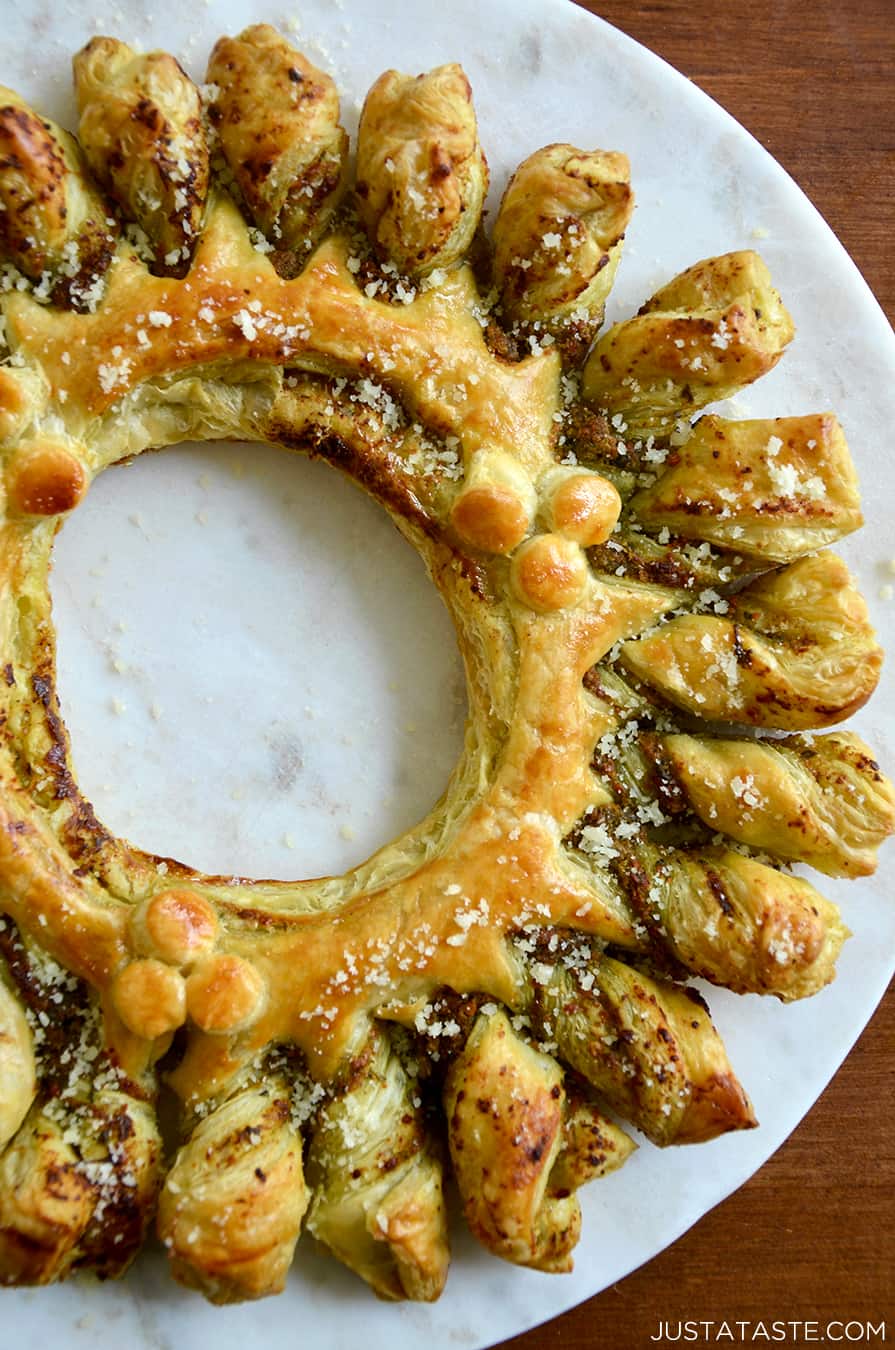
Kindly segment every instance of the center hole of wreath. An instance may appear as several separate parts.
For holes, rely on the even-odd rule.
[[[63,529],[56,544],[52,588],[58,638],[59,692],[80,786],[105,826],[151,853],[172,857],[213,874],[283,879],[341,873],[419,820],[438,799],[461,750],[466,705],[462,669],[450,620],[420,560],[379,507],[329,466],[270,447],[220,444],[172,448],[103,474]]]

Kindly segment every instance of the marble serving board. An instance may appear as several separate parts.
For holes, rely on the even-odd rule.
[[[106,824],[148,849],[217,873],[284,878],[342,870],[422,815],[440,793],[461,743],[465,694],[449,623],[416,557],[374,505],[329,468],[265,447],[216,445],[174,448],[103,475],[59,537],[53,586],[60,645],[60,689],[80,781]],[[563,0],[378,0],[371,4],[304,0],[300,8],[240,0],[146,9],[132,0],[110,5],[0,2],[5,38],[1,78],[52,115],[74,126],[70,55],[98,31],[173,51],[198,80],[215,37],[261,19],[275,23],[340,82],[346,124],[353,133],[365,88],[388,65],[413,71],[459,59],[471,77],[496,200],[512,167],[537,146],[559,140],[626,151],[639,200],[608,318],[629,314],[658,285],[698,258],[740,247],[759,247],[797,323],[798,337],[780,367],[736,402],[739,415],[783,415],[834,408],[845,426],[866,489],[867,528],[842,549],[862,581],[884,641],[893,646],[893,608],[882,597],[895,544],[887,518],[894,485],[887,441],[895,419],[895,339],[853,264],[793,182],[733,120],[656,57]],[[434,1306],[383,1306],[351,1275],[303,1241],[285,1295],[263,1303],[218,1311],[173,1286],[159,1252],[145,1253],[125,1282],[104,1288],[84,1281],[41,1291],[3,1291],[1,1346],[104,1350],[112,1338],[134,1350],[237,1350],[256,1339],[270,1350],[300,1344],[306,1350],[483,1347],[561,1312],[647,1261],[750,1175],[780,1144],[822,1090],[868,1019],[891,973],[895,914],[880,880],[823,884],[853,929],[833,987],[794,1007],[710,991],[712,1010],[762,1124],[758,1131],[663,1154],[645,1142],[625,1169],[583,1192],[584,1230],[572,1276],[549,1277],[508,1267],[481,1252],[457,1225],[453,1266],[445,1296]],[[892,686],[887,679],[855,726],[895,765]]]

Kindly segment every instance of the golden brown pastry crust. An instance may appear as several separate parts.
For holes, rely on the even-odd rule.
[[[200,1288],[211,1302],[224,1303],[282,1291],[310,1197],[303,1176],[301,1135],[291,1120],[289,1086],[271,1075],[262,1086],[245,1088],[199,1122],[187,1145],[180,1150],[159,1197],[158,1232],[169,1253],[175,1277],[188,1286]]]
[[[895,795],[866,744],[853,733],[839,732],[805,739],[793,737],[780,741],[711,740],[678,734],[664,738],[662,748],[693,809],[707,825],[764,853],[806,862],[829,876],[867,875],[876,869],[876,850],[895,827]]]
[[[199,91],[174,58],[163,51],[138,55],[125,42],[97,36],[74,59],[74,75],[80,113],[79,137],[92,173],[120,206],[125,219],[139,225],[151,245],[158,268],[181,275],[191,255],[200,228],[209,182],[209,164]]]
[[[582,386],[583,397],[622,419],[620,424],[633,435],[667,434],[673,430],[676,417],[686,419],[708,403],[729,397],[773,368],[794,333],[793,323],[771,283],[766,265],[754,251],[746,250],[702,261],[683,273],[649,299],[636,317],[617,324],[595,342],[584,367]]]
[[[455,65],[412,80],[389,72],[371,90],[361,127],[358,202],[371,250],[349,214],[325,233],[341,182],[301,201],[321,155],[345,162],[334,87],[263,25],[219,43],[211,60],[221,141],[250,213],[287,248],[260,247],[224,184],[213,186],[201,220],[202,141],[190,128],[194,99],[167,57],[140,58],[101,38],[77,59],[88,110],[109,97],[119,111],[139,106],[152,70],[173,78],[183,118],[169,109],[176,144],[195,157],[196,194],[178,227],[192,250],[184,277],[149,269],[138,244],[123,241],[82,314],[67,291],[13,290],[2,299],[10,358],[0,374],[3,493],[0,558],[0,1281],[44,1283],[86,1266],[117,1274],[131,1259],[155,1210],[176,1278],[222,1303],[281,1289],[303,1223],[385,1298],[437,1298],[448,1265],[439,1118],[471,1228],[499,1256],[547,1270],[568,1269],[580,1219],[574,1188],[625,1160],[632,1142],[601,1113],[606,1106],[660,1144],[698,1142],[756,1122],[702,1001],[681,982],[696,974],[738,991],[804,997],[829,981],[846,930],[835,908],[778,862],[807,859],[834,873],[866,873],[893,820],[893,793],[865,748],[848,735],[765,744],[680,727],[673,713],[798,731],[839,721],[871,694],[881,660],[862,601],[838,558],[815,551],[860,523],[845,437],[832,415],[771,422],[684,424],[694,410],[770,368],[791,336],[791,322],[755,254],[705,259],[595,343],[575,401],[571,351],[545,339],[519,360],[485,328],[484,297],[465,262],[487,181],[467,81]],[[222,435],[285,445],[327,458],[378,499],[421,554],[453,617],[468,677],[470,715],[464,752],[442,799],[423,822],[343,877],[294,883],[227,882],[142,853],[106,832],[76,788],[56,694],[47,576],[55,531],[101,469],[151,446]],[[515,179],[558,221],[572,161],[622,174],[621,158],[552,146]],[[92,148],[125,212],[137,214],[129,175],[111,163],[123,134],[93,114]],[[182,1147],[163,1165],[155,1116],[161,1066],[182,1107]],[[541,272],[524,296],[525,322],[545,333],[567,301]],[[598,246],[616,257],[629,196],[619,190]],[[173,220],[167,208],[141,218],[159,255]],[[61,218],[51,192],[44,218],[54,248]],[[246,167],[247,143],[263,146],[264,169]],[[512,236],[512,190],[497,232]],[[45,187],[46,154],[27,171]],[[112,65],[93,88],[99,55]]]
[[[77,141],[51,121],[40,117],[13,91],[0,87],[0,246],[4,256],[57,301],[81,307],[90,300],[112,256],[115,241],[114,222],[100,194],[90,182]]]
[[[238,38],[220,38],[211,55],[206,75],[213,92],[208,116],[219,137],[220,147],[253,220],[275,247],[285,249],[308,248],[323,234],[347,186],[348,137],[339,124],[339,97],[334,83],[266,23],[248,27]]]
[[[460,1056],[453,1062],[447,1084],[445,1105],[454,1171],[463,1200],[465,1216],[473,1232],[496,1253],[518,1264],[549,1271],[570,1271],[570,1253],[578,1241],[581,1213],[576,1197],[548,1195],[549,1177],[560,1152],[565,1104],[561,1070],[555,1061],[539,1052],[515,1034],[505,1014],[499,1010],[478,1019]]]
[[[832,413],[810,416],[733,422],[711,415],[701,418],[685,442],[676,449],[673,466],[634,497],[630,505],[638,520],[651,532],[664,529],[770,562],[791,562],[813,548],[820,548],[861,525],[858,484],[842,428]]]
[[[840,722],[863,706],[877,685],[882,659],[864,602],[842,560],[827,551],[799,559],[784,570],[767,574],[740,590],[719,612],[682,614],[651,634],[625,644],[620,653],[621,664],[657,689],[676,706],[711,721],[800,730],[824,727]]]
[[[450,63],[413,79],[391,69],[380,76],[367,94],[358,131],[356,196],[360,215],[376,250],[408,274],[421,276],[457,261],[470,248],[488,187],[488,168],[479,141],[470,85],[460,66]]]
[[[616,152],[596,151],[586,154],[564,143],[537,150],[517,169],[504,193],[494,228],[494,273],[505,312],[513,319],[539,321],[554,332],[574,317],[586,324],[591,337],[602,323],[603,311],[621,255],[621,244],[634,207],[627,156]]]
[[[450,1258],[443,1188],[441,1151],[432,1139],[413,1082],[386,1038],[375,1031],[317,1118],[308,1151],[308,1177],[315,1190],[307,1227],[318,1240],[362,1275],[381,1298],[432,1301],[443,1291]]]

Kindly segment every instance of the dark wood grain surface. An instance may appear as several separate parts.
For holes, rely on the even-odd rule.
[[[886,1322],[885,1343],[895,1343],[895,991],[891,990],[857,1045],[823,1096],[789,1140],[753,1179],[658,1257],[617,1285],[548,1325],[505,1343],[505,1350],[635,1350],[652,1346],[661,1322],[715,1322],[690,1345],[767,1344],[754,1324],[795,1321],[817,1323],[816,1330],[786,1331],[786,1345],[818,1343],[828,1321]],[[848,249],[892,323],[895,306],[895,0],[681,0],[597,0],[583,6],[632,36],[683,72],[744,124],[798,182]],[[833,1327],[830,1338],[844,1338],[844,1328]],[[883,1345],[879,1335],[857,1343]],[[729,1323],[734,1340],[725,1338],[723,1323]]]

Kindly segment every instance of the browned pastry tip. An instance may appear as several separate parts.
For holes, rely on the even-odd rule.
[[[494,273],[504,311],[512,320],[537,321],[555,333],[574,320],[583,324],[591,337],[599,327],[619,262],[623,237],[634,206],[628,158],[620,153],[603,151],[583,152],[568,144],[554,144],[534,152],[514,172],[501,201],[494,227]]]
[[[494,1253],[514,1263],[548,1271],[569,1271],[572,1267],[571,1252],[579,1239],[581,1219],[577,1198],[548,1194],[549,1176],[561,1150],[565,1097],[562,1071],[555,1061],[526,1044],[514,1031],[503,1011],[480,1015],[462,1053],[452,1065],[445,1088],[445,1104],[452,1161],[468,1224],[476,1237]]]
[[[206,73],[213,94],[209,116],[220,140],[220,146],[252,218],[274,247],[289,250],[309,247],[323,234],[344,194],[347,183],[348,137],[339,124],[339,98],[333,79],[312,64],[268,24],[255,24],[245,29],[237,38],[223,37],[215,44]]]
[[[103,199],[89,179],[80,149],[72,136],[52,122],[39,116],[12,90],[0,88],[0,253],[40,286],[41,294],[78,309],[95,306],[114,247],[116,230]]]
[[[182,275],[198,237],[209,184],[209,154],[202,122],[199,91],[173,56],[163,52],[138,53],[118,39],[97,36],[74,57],[74,75],[80,113],[79,136],[89,164],[98,181],[111,194],[127,220],[134,222],[146,235],[156,266],[164,271]]]
[[[488,185],[488,168],[479,140],[470,84],[459,64],[447,64],[415,78],[388,70],[374,83],[365,100],[358,133],[356,193],[359,213],[377,253],[411,276],[422,276],[456,262],[468,249],[476,231]]]

